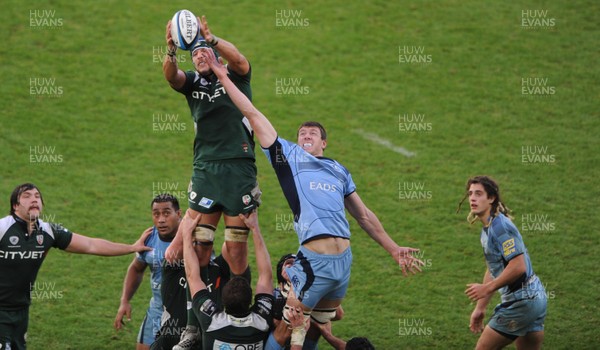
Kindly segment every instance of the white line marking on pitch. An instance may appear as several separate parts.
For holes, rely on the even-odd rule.
[[[393,145],[390,141],[382,138],[378,135],[374,133],[368,132],[361,129],[358,129],[354,132],[371,141],[381,145],[397,153],[399,153],[407,157],[411,157],[416,156],[416,153],[408,150],[402,147],[397,146]]]

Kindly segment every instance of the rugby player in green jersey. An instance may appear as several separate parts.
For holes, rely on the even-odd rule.
[[[258,205],[257,188],[253,132],[247,119],[232,102],[220,82],[202,58],[199,49],[203,47],[211,47],[217,54],[228,62],[227,67],[230,77],[247,97],[251,99],[251,68],[248,61],[233,44],[212,34],[205,17],[199,20],[202,37],[198,39],[190,51],[195,70],[185,72],[177,66],[176,46],[173,42],[170,30],[171,22],[167,23],[166,36],[168,52],[163,64],[163,71],[165,78],[173,89],[185,96],[194,122],[195,130],[193,170],[188,195],[188,202],[192,219],[201,213],[202,217],[195,234],[197,241],[213,242],[216,228],[222,215],[225,223],[225,240],[231,258],[228,262],[234,275],[242,275],[247,267],[247,247],[248,229],[238,215],[252,212]],[[213,246],[207,245],[202,252],[209,256]]]
[[[0,349],[8,349],[17,350],[26,348],[26,335],[29,317],[28,313],[31,302],[31,294],[39,269],[50,248],[54,247],[68,252],[104,256],[116,256],[152,250],[143,244],[149,233],[145,232],[134,244],[130,245],[111,242],[103,239],[89,237],[72,232],[60,225],[44,222],[40,218],[44,203],[42,195],[37,187],[29,182],[16,187],[10,197],[10,215],[0,219]]]

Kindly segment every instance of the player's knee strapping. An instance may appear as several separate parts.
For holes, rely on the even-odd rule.
[[[237,227],[226,227],[225,232],[225,241],[236,242],[246,242],[248,241],[249,229],[245,228]]]
[[[196,227],[194,231],[194,240],[200,244],[207,245],[212,245],[214,240],[215,235],[216,227],[206,224],[201,224]]]
[[[310,315],[312,320],[316,322],[321,324],[325,324],[330,321],[335,317],[336,313],[336,308],[315,308]]]

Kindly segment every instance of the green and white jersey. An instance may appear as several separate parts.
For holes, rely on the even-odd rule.
[[[193,309],[200,323],[201,328],[203,332],[203,349],[207,350],[211,349],[215,350],[228,349],[253,350],[262,350],[269,334],[272,323],[272,309],[274,301],[273,295],[267,294],[259,294],[255,296],[255,301],[250,310],[250,313],[244,317],[235,317],[226,313],[225,311],[219,311],[215,302],[209,298],[209,292],[205,289],[196,293],[193,299]]]
[[[185,95],[193,118],[195,130],[194,151],[194,167],[198,166],[199,162],[232,159],[255,159],[253,131],[248,120],[233,103],[218,78],[213,74],[209,76],[202,76],[196,71],[187,71],[185,85],[177,91]],[[246,75],[241,76],[228,69],[230,79],[250,100],[252,97],[250,84],[251,70]]]
[[[31,288],[34,284],[39,269],[48,251],[52,247],[65,250],[69,245],[72,237],[71,232],[59,225],[48,223],[38,220],[37,229],[28,235],[27,223],[18,217],[12,215],[0,219],[0,310],[18,310],[29,307],[31,300]]]

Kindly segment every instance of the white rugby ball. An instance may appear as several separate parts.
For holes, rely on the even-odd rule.
[[[172,19],[171,28],[171,36],[176,46],[184,50],[189,50],[195,41],[200,32],[197,17],[190,11],[184,9],[176,12]]]

